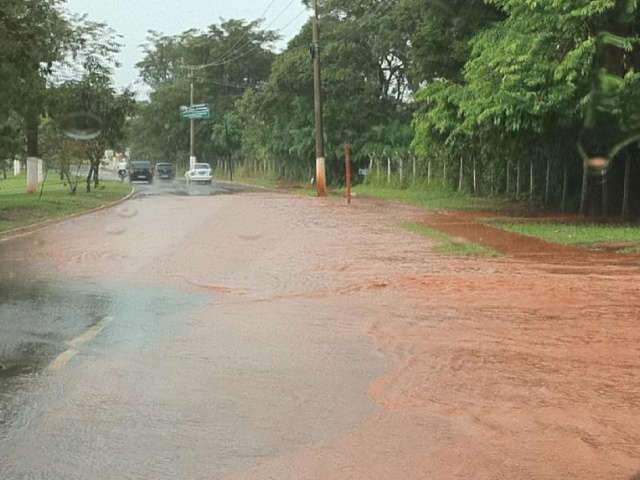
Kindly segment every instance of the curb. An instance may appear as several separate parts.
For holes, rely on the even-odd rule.
[[[125,197],[110,203],[102,205],[93,209],[79,212],[57,219],[48,220],[34,224],[10,230],[0,233],[0,243],[2,243],[33,234],[52,226],[80,217],[91,214],[117,206],[132,198],[136,192],[133,186],[130,191]]]

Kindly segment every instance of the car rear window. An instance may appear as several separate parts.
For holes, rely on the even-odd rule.
[[[141,161],[131,162],[132,167],[137,168],[150,168],[151,166],[150,162]]]

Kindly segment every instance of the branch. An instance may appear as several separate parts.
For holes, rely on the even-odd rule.
[[[632,143],[640,141],[640,133],[637,133],[623,141],[615,145],[609,153],[609,159],[613,159],[625,148]]]

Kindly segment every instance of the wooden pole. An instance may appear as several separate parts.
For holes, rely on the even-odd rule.
[[[347,202],[350,206],[352,195],[352,145],[346,143],[345,148],[345,161],[346,183],[346,190]]]

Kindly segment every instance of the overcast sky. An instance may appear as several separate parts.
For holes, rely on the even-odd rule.
[[[287,40],[295,34],[308,17],[307,13],[297,16],[304,10],[300,0],[135,0],[66,0],[68,9],[74,13],[88,14],[91,20],[105,22],[123,36],[124,47],[121,56],[122,68],[117,72],[116,79],[119,86],[133,86],[138,79],[135,65],[142,57],[140,45],[145,42],[147,31],[154,30],[167,34],[175,34],[191,28],[204,28],[214,23],[218,23],[220,18],[242,18],[252,20],[261,16],[267,9],[264,26],[276,30],[280,30],[287,26],[281,33]],[[136,85],[136,89],[140,91],[140,85]]]

